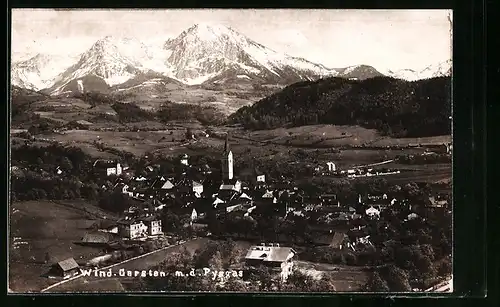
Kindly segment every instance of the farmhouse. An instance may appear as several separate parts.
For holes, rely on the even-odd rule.
[[[79,266],[76,261],[72,258],[70,258],[63,261],[61,261],[54,265],[53,266],[51,270],[51,275],[53,275],[65,278],[69,278],[78,274],[79,272]]]
[[[245,263],[252,267],[262,265],[272,268],[276,271],[279,272],[281,280],[285,281],[291,273],[293,268],[293,257],[297,254],[292,248],[288,247],[280,247],[279,244],[271,244],[273,243],[267,245],[263,243],[261,246],[252,246],[248,251],[245,257]]]
[[[100,160],[96,160],[93,165],[95,172],[100,175],[107,176],[115,175],[117,176],[121,175],[123,170],[121,164],[113,161]]]

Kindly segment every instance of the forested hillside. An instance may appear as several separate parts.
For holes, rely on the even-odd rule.
[[[339,78],[329,78],[311,82],[307,81],[293,84],[274,94],[259,101],[252,106],[241,108],[228,119],[232,123],[239,123],[250,129],[269,129],[286,126],[297,126],[319,124],[350,125],[358,125],[368,128],[375,128],[385,135],[400,137],[415,137],[451,134],[451,128],[451,77],[442,77],[411,82],[387,77],[377,77],[361,81]]]

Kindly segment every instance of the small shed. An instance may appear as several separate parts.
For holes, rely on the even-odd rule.
[[[76,261],[72,258],[68,258],[68,259],[59,262],[53,266],[52,271],[54,275],[66,278],[77,275],[79,272],[79,266]]]

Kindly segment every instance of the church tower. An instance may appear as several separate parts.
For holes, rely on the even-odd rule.
[[[229,180],[233,179],[233,155],[231,151],[229,150],[228,141],[228,135],[227,133],[226,137],[223,154],[222,155],[222,161],[221,159],[222,165],[222,179],[225,180]]]

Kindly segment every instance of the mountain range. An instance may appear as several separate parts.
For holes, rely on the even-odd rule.
[[[351,79],[362,80],[378,76],[388,76],[409,81],[451,75],[451,60],[430,66],[421,71],[406,70],[381,72],[369,65],[357,65],[344,68],[328,68],[321,64],[314,63],[304,59],[277,52],[260,44],[229,27],[218,25],[196,24],[175,37],[167,40],[160,46],[151,46],[133,38],[119,38],[108,36],[98,40],[87,50],[77,56],[56,56],[39,54],[29,59],[13,63],[11,69],[11,84],[25,88],[40,91],[53,95],[70,92],[99,91],[97,92],[125,91],[132,87],[152,86],[232,85],[236,84],[253,85],[275,84],[286,85],[300,81],[308,81],[326,77],[341,77]]]

